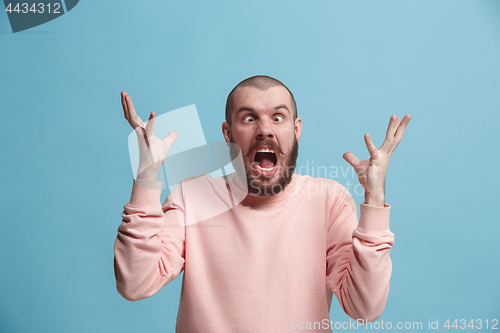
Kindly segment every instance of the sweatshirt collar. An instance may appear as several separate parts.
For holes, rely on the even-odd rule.
[[[247,184],[243,183],[240,177],[238,177],[236,173],[231,173],[233,174],[228,175],[230,190],[236,198],[241,198],[241,202],[244,204],[262,204],[273,203],[281,201],[287,198],[292,194],[293,194],[296,188],[297,179],[296,174],[292,174],[292,181],[286,186],[284,190],[277,194],[276,195],[262,196],[251,194],[247,192]]]

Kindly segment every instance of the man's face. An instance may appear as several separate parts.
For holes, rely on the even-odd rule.
[[[236,89],[233,98],[233,108],[231,116],[232,123],[231,128],[227,123],[223,123],[223,132],[227,143],[231,142],[240,147],[245,165],[249,192],[258,195],[271,195],[279,193],[290,181],[294,169],[302,126],[301,118],[294,119],[294,113],[291,97],[286,88],[280,86],[276,86],[263,91],[253,87],[242,87]]]

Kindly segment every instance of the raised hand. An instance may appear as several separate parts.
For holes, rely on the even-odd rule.
[[[174,131],[169,132],[167,136],[162,140],[159,139],[153,134],[156,115],[153,110],[146,125],[136,113],[131,97],[126,92],[122,91],[121,94],[121,99],[125,117],[136,133],[137,135],[139,146],[140,161],[137,175],[137,179],[150,180],[156,180],[160,166],[164,161],[171,146],[175,142],[178,137],[178,133]]]
[[[403,117],[391,116],[387,131],[386,137],[381,147],[377,149],[367,132],[364,137],[370,155],[369,159],[362,161],[357,158],[352,152],[347,152],[342,156],[356,171],[360,183],[364,189],[365,193],[365,203],[371,205],[379,206],[383,207],[385,202],[384,187],[386,174],[389,162],[393,152],[401,141],[405,130],[412,116],[408,114]]]

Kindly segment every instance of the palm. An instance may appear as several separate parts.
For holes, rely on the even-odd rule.
[[[124,115],[125,117],[136,133],[138,138],[140,159],[138,175],[145,171],[155,173],[164,161],[171,146],[178,137],[178,133],[174,131],[170,132],[162,141],[154,135],[154,126],[156,115],[153,111],[151,113],[147,124],[137,115],[131,97],[125,92],[121,93]]]
[[[402,119],[393,115],[390,119],[385,140],[379,149],[374,145],[369,134],[365,134],[365,142],[371,158],[361,161],[352,152],[348,152],[343,155],[344,159],[353,167],[357,174],[360,183],[366,192],[371,193],[383,192],[386,173],[391,156],[397,146],[401,141],[405,130],[412,115],[407,115]]]

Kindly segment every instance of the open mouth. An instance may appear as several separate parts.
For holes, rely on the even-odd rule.
[[[277,162],[277,157],[274,150],[270,148],[259,148],[256,152],[254,158],[254,163],[257,169],[263,172],[270,172],[274,170],[276,166]]]

